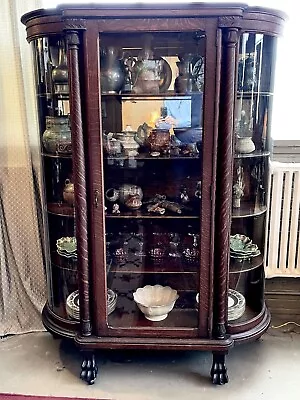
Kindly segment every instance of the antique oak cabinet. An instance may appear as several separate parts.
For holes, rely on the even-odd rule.
[[[272,109],[274,64],[277,37],[280,33],[284,17],[280,12],[239,4],[181,4],[65,5],[54,9],[32,11],[22,17],[33,52],[39,117],[41,163],[44,180],[44,222],[45,256],[48,284],[48,300],[43,311],[43,324],[54,336],[73,339],[83,353],[81,378],[91,384],[95,381],[98,370],[94,355],[97,349],[209,350],[214,355],[210,374],[214,384],[225,384],[228,380],[224,357],[232,346],[259,338],[268,328],[270,316],[264,300],[264,233],[266,222],[271,113]]]

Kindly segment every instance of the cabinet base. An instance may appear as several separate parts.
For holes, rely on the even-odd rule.
[[[250,342],[254,341],[258,339],[265,333],[269,326],[271,321],[271,315],[267,307],[264,307],[262,318],[259,323],[250,329],[249,329],[245,331],[234,334],[231,334],[230,337],[234,340],[234,344],[238,344]]]
[[[47,302],[43,309],[42,314],[42,321],[45,328],[52,334],[55,339],[60,338],[64,338],[73,339],[79,331],[80,326],[79,322],[74,321],[70,321],[60,317],[56,314],[52,312]]]

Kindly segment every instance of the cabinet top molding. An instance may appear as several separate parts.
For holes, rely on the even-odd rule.
[[[33,24],[44,24],[62,21],[71,18],[87,19],[102,18],[147,18],[156,17],[169,18],[192,17],[221,17],[223,27],[227,16],[232,23],[231,17],[240,17],[251,20],[271,22],[281,25],[286,18],[286,14],[281,11],[267,8],[257,7],[251,7],[243,3],[184,3],[144,4],[138,3],[108,4],[70,4],[60,5],[54,9],[40,9],[24,14],[21,19],[22,23],[29,27]]]

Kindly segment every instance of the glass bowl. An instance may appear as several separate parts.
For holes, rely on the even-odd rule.
[[[141,311],[144,314],[145,318],[151,321],[161,321],[167,318],[168,314],[173,308],[178,297],[177,291],[168,286],[154,285],[155,286],[148,285],[137,289],[133,294],[134,300]]]

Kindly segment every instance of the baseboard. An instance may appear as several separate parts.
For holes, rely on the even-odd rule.
[[[266,280],[266,288],[265,292],[266,302],[273,316],[281,317],[281,319],[292,320],[297,322],[300,321],[300,278],[273,278]]]

